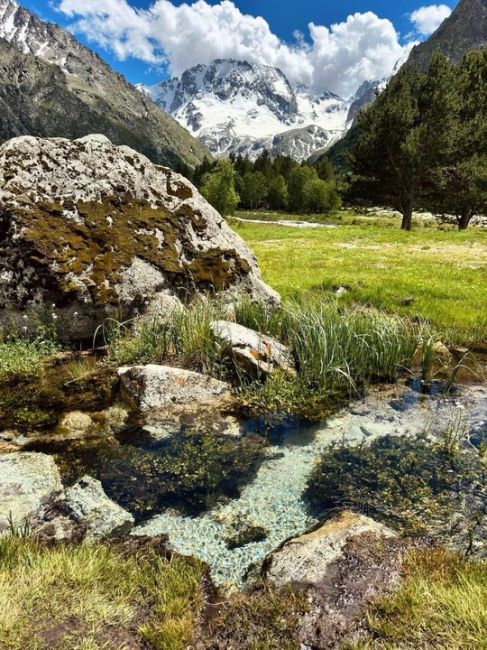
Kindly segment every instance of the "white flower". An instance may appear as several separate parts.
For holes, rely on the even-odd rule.
[[[28,316],[25,314],[24,313],[23,318],[24,320],[28,320]]]
[[[56,320],[58,318],[56,314],[52,313],[51,315],[54,320]]]
[[[24,332],[28,332],[27,331],[28,328],[25,326],[22,328]]]
[[[56,307],[55,303],[52,303],[51,307],[53,308],[57,308]]]

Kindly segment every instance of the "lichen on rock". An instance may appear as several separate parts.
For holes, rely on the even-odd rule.
[[[74,339],[92,335],[95,328],[107,315],[127,318],[144,311],[163,293],[187,300],[198,293],[242,291],[268,303],[276,304],[279,296],[262,281],[253,255],[244,243],[186,179],[166,168],[155,165],[142,155],[124,146],[113,146],[105,136],[93,135],[72,141],[60,138],[43,139],[27,136],[12,139],[0,147],[0,325],[20,321],[21,316],[32,310],[38,312],[54,304],[65,336]]]

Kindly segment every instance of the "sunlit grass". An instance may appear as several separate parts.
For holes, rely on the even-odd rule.
[[[83,544],[79,546],[63,546],[47,549],[27,539],[3,538],[0,542],[0,647],[4,650],[43,650],[85,648],[100,650],[107,647],[110,635],[124,631],[127,638],[140,643],[148,642],[153,650],[178,650],[186,647],[193,634],[195,621],[201,600],[200,586],[203,570],[199,564],[179,559],[167,560],[153,549],[148,548],[129,553],[99,544]]]
[[[47,359],[55,353],[57,349],[56,345],[50,341],[39,339],[16,338],[0,341],[0,381],[8,380],[18,377],[25,378],[34,378],[42,374]]]
[[[265,224],[233,223],[233,227],[247,242],[256,254],[265,279],[286,298],[308,293],[332,295],[339,286],[347,289],[340,298],[340,304],[347,305],[354,304],[371,305],[414,318],[428,319],[437,328],[448,333],[453,340],[464,342],[487,341],[487,231],[473,228],[461,233],[451,228],[418,227],[411,233],[400,231],[394,219],[350,216],[345,214],[342,224],[334,228],[308,229],[304,230]]]
[[[470,561],[459,554],[438,550],[430,551],[424,550],[410,553],[405,562],[405,581],[392,595],[383,598],[370,609],[368,615],[368,636],[370,640],[355,645],[356,650],[383,649],[392,650],[398,648],[408,650],[481,650],[487,647],[487,568],[486,562]]]

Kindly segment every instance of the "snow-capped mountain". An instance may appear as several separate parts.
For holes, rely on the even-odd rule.
[[[285,154],[301,159],[309,157],[315,150],[329,146],[346,131],[349,102],[327,91],[317,96],[304,86],[293,87],[281,71],[271,66],[228,59],[219,59],[208,65],[198,65],[185,71],[180,78],[174,78],[150,87],[138,86],[145,92],[164,110],[172,116],[210,149],[216,155],[224,155],[232,152],[247,153],[254,158],[266,147],[272,155]]]

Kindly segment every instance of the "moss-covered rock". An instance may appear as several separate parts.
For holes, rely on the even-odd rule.
[[[221,217],[184,178],[168,169],[154,165],[148,159],[125,146],[115,147],[105,136],[89,136],[78,140],[42,139],[26,136],[11,140],[0,147],[0,325],[20,324],[20,317],[31,311],[38,320],[56,305],[55,315],[67,337],[74,339],[92,335],[96,327],[106,317],[128,318],[169,294],[185,300],[198,292],[242,290],[266,301],[276,302],[278,296],[262,282],[254,257],[241,239],[232,232]]]

